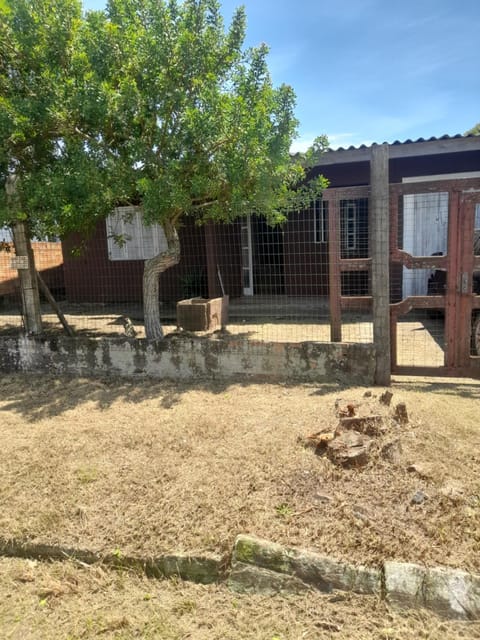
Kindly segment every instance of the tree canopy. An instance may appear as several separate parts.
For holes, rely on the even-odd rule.
[[[80,2],[76,0],[5,0],[0,7],[0,183],[5,185],[9,174],[16,177],[15,198],[8,198],[5,189],[0,189],[0,224],[10,224],[16,219],[26,219],[32,234],[39,236],[52,235],[63,235],[71,231],[87,229],[98,219],[105,215],[110,205],[108,183],[106,177],[104,159],[97,156],[92,148],[86,146],[80,128],[83,117],[78,99],[79,90],[84,86],[87,67],[81,55],[82,15]]]
[[[176,223],[184,214],[200,219],[227,220],[247,212],[258,212],[275,222],[288,210],[307,200],[320,183],[299,186],[304,176],[302,167],[290,159],[289,150],[298,123],[294,115],[295,95],[290,86],[273,87],[266,61],[268,50],[265,45],[243,51],[246,19],[242,7],[235,12],[230,27],[225,29],[218,0],[110,0],[105,13],[89,14],[85,53],[92,66],[91,86],[98,92],[95,98],[101,146],[122,164],[123,200],[139,195],[147,221]],[[98,140],[98,133],[92,130],[92,137]]]
[[[322,178],[307,182],[302,163],[290,157],[289,149],[297,127],[294,92],[288,85],[274,87],[267,67],[267,46],[244,49],[246,18],[243,8],[238,9],[226,29],[218,0],[109,0],[106,10],[82,13],[79,0],[3,0],[0,9],[0,179],[5,185],[8,176],[16,175],[16,198],[0,195],[0,225],[24,217],[34,235],[61,234],[88,229],[116,204],[142,204],[145,222],[162,224],[169,242],[170,255],[156,263],[157,274],[180,259],[176,230],[186,215],[198,222],[227,221],[248,213],[261,214],[271,223],[283,221],[286,212],[304,207],[326,186]],[[325,140],[319,139],[306,158],[307,164],[316,158]]]
[[[476,125],[466,132],[465,131],[465,135],[480,135],[480,122],[476,124]]]

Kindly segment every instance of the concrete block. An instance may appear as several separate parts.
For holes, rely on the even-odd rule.
[[[424,588],[425,606],[440,615],[448,618],[471,619],[480,619],[480,575],[471,574],[460,570],[441,567],[429,569],[426,578]]]
[[[390,561],[386,561],[384,565],[385,591],[387,601],[393,605],[403,608],[416,607],[421,607],[425,605],[424,594],[424,584],[426,576],[426,569],[420,565]]]
[[[309,589],[307,585],[297,578],[291,575],[281,573],[271,570],[240,562],[234,562],[227,583],[229,588],[239,593],[261,593],[267,595],[272,595],[280,593],[286,593],[295,594],[303,592]]]
[[[276,572],[294,576],[302,582],[324,592],[330,592],[337,589],[365,594],[381,593],[381,573],[379,569],[352,565],[327,556],[300,549],[285,548],[278,544],[273,543],[251,536],[241,535],[236,538],[233,556],[233,561],[252,565]]]

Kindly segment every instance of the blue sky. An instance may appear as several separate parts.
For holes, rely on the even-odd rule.
[[[297,95],[297,116],[300,121],[299,136],[292,149],[305,149],[318,134],[327,133],[332,147],[388,142],[463,133],[480,121],[479,31],[480,27],[480,0],[285,0],[222,0],[223,11],[227,22],[236,7],[243,3],[247,13],[247,46],[266,42],[270,47],[269,65],[275,84],[287,83],[292,85]],[[104,8],[106,0],[84,0],[84,9]]]

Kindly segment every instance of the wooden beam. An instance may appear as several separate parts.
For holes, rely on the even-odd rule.
[[[329,298],[330,320],[330,340],[333,342],[341,342],[342,337],[341,333],[341,289],[340,252],[340,210],[338,201],[336,198],[329,201],[328,208],[328,249],[329,271]]]
[[[217,252],[216,245],[215,228],[213,222],[208,222],[205,226],[205,238],[206,254],[207,270],[208,292],[208,298],[214,298],[218,297],[219,291],[219,287],[217,271]]]
[[[447,275],[446,281],[445,322],[445,366],[448,368],[454,368],[459,366],[457,350],[457,343],[459,339],[459,328],[456,308],[457,304],[457,294],[459,287],[459,271],[460,267],[459,244],[459,234],[461,230],[460,219],[460,195],[458,191],[449,191],[448,218]]]
[[[74,337],[75,334],[72,328],[69,324],[59,306],[50,291],[49,287],[47,286],[40,273],[37,271],[36,273],[39,286],[43,294],[56,314],[66,333],[70,337]]]
[[[371,258],[360,258],[356,259],[340,259],[340,268],[342,272],[347,271],[368,271],[371,267]]]
[[[371,191],[370,206],[372,226],[371,230],[372,264],[373,329],[374,342],[376,349],[376,365],[375,382],[379,385],[389,385],[391,380],[390,305],[389,261],[390,254],[389,249],[390,242],[389,227],[389,148],[386,143],[380,146],[374,145],[371,150],[370,170],[371,174]]]

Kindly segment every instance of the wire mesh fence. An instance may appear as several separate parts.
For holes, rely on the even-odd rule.
[[[339,198],[341,233],[337,244],[330,241],[328,223],[329,202],[320,200],[304,211],[292,213],[282,225],[270,226],[263,217],[247,216],[229,224],[197,226],[187,218],[180,230],[181,262],[160,275],[160,313],[166,335],[179,330],[177,322],[177,302],[193,298],[213,298],[224,295],[229,297],[227,332],[254,341],[330,341],[330,270],[343,257],[368,256],[368,199]],[[115,218],[99,223],[94,233],[88,238],[72,236],[61,242],[33,242],[36,265],[52,291],[68,321],[77,334],[94,335],[125,335],[125,317],[130,320],[138,337],[143,337],[142,281],[144,262],[151,254],[152,239],[158,238],[156,250],[162,249],[161,229],[144,226],[138,215],[126,210],[120,229],[118,210]],[[0,257],[1,307],[0,332],[9,333],[22,331],[21,299],[17,276],[10,264],[14,249],[7,236]],[[371,342],[372,336],[370,312],[350,306],[342,315],[343,340],[353,342]],[[347,296],[369,294],[368,273],[342,272],[340,294]],[[62,331],[56,315],[43,299],[42,314],[45,332]]]
[[[166,335],[183,330],[177,311],[179,300],[228,298],[228,322],[222,322],[224,332],[252,342],[325,342],[334,341],[369,343],[373,341],[371,262],[372,250],[370,196],[368,187],[325,190],[323,199],[316,201],[306,210],[290,214],[284,224],[271,227],[263,217],[243,216],[228,224],[207,224],[200,227],[187,217],[179,231],[181,248],[181,262],[159,275],[159,300],[161,321]],[[161,227],[144,227],[139,210],[116,210],[108,220],[100,222],[90,237],[71,236],[61,242],[32,242],[36,266],[76,335],[144,337],[143,274],[145,260],[163,249],[165,241]],[[390,292],[392,307],[408,300],[431,297],[432,302],[395,311],[397,321],[393,338],[396,364],[400,365],[442,367],[445,363],[445,297],[449,240],[450,192],[439,184],[436,189],[423,190],[417,185],[409,193],[407,187],[396,197],[396,216],[391,213],[392,251],[390,270]],[[17,272],[11,263],[15,250],[5,229],[0,239],[0,335],[17,334],[23,331],[22,304]],[[55,313],[42,297],[42,316],[45,334],[64,331]],[[480,235],[480,204],[475,210],[475,228]],[[407,264],[397,256],[405,254],[421,261]],[[199,335],[209,334],[211,327],[197,330]],[[475,308],[472,312],[472,327],[479,314]],[[474,329],[480,335],[479,321]]]

